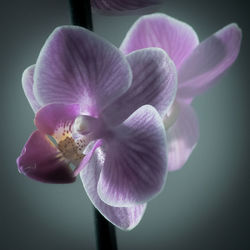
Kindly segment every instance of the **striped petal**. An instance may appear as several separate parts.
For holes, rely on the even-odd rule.
[[[190,55],[193,50],[199,43],[197,35],[191,26],[185,23],[164,14],[156,14],[146,15],[138,19],[130,29],[122,43],[120,49],[126,54],[130,53],[133,51],[144,48],[155,47],[161,48],[166,51],[169,56],[174,62],[177,69],[178,69],[184,60],[186,58]]]
[[[217,32],[211,36],[201,43],[183,63],[178,72],[178,79],[179,83],[178,92],[178,98],[185,99],[189,100],[202,93],[210,87],[214,85],[216,81],[232,64],[236,59],[238,55],[240,48],[242,34],[240,28],[235,24],[230,24]]]
[[[94,205],[103,216],[109,221],[116,226],[123,230],[130,230],[137,226],[142,218],[146,208],[146,204],[144,204],[128,207],[116,207],[110,206],[103,202],[100,198],[98,194],[97,189],[98,181],[100,177],[101,169],[104,163],[105,155],[104,151],[100,147],[95,151],[95,155],[91,159],[87,166],[81,171],[80,176],[84,187],[90,199]]]
[[[177,86],[177,75],[175,65],[165,52],[161,49],[157,48],[148,48],[146,49],[138,50],[128,55],[127,58],[132,70],[133,78],[132,84],[128,91],[119,98],[104,111],[103,116],[108,119],[108,124],[119,124],[131,115],[136,110],[142,106],[148,104],[154,106],[163,118],[173,103],[175,97]]]
[[[165,132],[162,120],[156,110],[152,106],[146,105],[136,111],[121,125],[113,129],[110,138],[106,138],[106,156],[98,184],[98,193],[101,199],[106,203],[112,206],[122,207],[127,206],[132,206],[144,203],[156,196],[162,189],[165,183],[166,177],[167,165]]]
[[[75,26],[63,26],[58,28],[50,35],[40,53],[36,66],[34,76],[35,81],[34,88],[34,94],[38,101],[43,105],[54,103],[61,103],[68,104],[77,103],[81,104],[81,111],[96,118],[104,108],[110,104],[127,90],[131,83],[131,71],[129,65],[121,52],[111,44],[99,37],[95,34],[83,28]]]

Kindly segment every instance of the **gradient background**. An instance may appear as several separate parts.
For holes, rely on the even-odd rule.
[[[193,1],[169,0],[159,8],[159,10],[188,23],[196,29],[201,41],[230,22],[237,22],[243,31],[242,47],[238,60],[215,87],[196,99],[193,104],[199,117],[201,134],[199,143],[185,167],[180,171],[169,174],[165,190],[150,203],[141,223],[131,232],[117,231],[119,250],[136,249],[174,249],[250,249],[249,238],[250,234],[249,229],[249,187],[250,177],[247,159],[249,152],[248,112],[249,84],[249,7],[242,1]],[[1,84],[1,137],[0,150],[1,162],[0,187],[1,193],[0,216],[0,250],[40,250],[95,249],[93,214],[92,206],[79,179],[74,185],[52,185],[35,182],[18,173],[15,161],[29,135],[34,129],[33,121],[34,115],[23,93],[21,86],[21,76],[24,69],[34,63],[45,40],[56,26],[70,24],[69,6],[67,0],[19,1],[3,1],[0,10],[1,44],[0,76]],[[130,16],[114,17],[94,15],[94,24],[96,32],[118,46],[129,28],[139,16]]]

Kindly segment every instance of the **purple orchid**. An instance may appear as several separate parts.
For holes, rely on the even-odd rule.
[[[172,171],[180,169],[188,159],[196,145],[199,137],[199,130],[197,117],[191,105],[193,98],[202,93],[210,87],[214,85],[216,81],[232,64],[237,58],[240,48],[242,34],[240,28],[235,24],[230,24],[220,30],[199,44],[198,37],[192,27],[185,23],[163,14],[153,14],[141,17],[130,29],[120,47],[121,51],[127,54],[143,48],[158,47],[166,51],[175,64],[177,69],[178,77],[178,88],[175,100],[170,111],[164,116],[164,122],[167,138],[168,170]]]
[[[175,65],[165,52],[158,48],[143,49],[130,54],[125,57],[117,48],[86,29],[74,26],[64,26],[56,29],[50,36],[43,47],[35,65],[31,66],[24,71],[22,81],[24,92],[35,114],[35,124],[37,129],[30,137],[24,147],[17,161],[19,171],[29,177],[42,182],[55,183],[72,183],[79,173],[85,189],[94,206],[110,221],[121,229],[132,229],[138,224],[142,217],[146,207],[146,203],[161,191],[166,179],[167,166],[165,130],[162,119],[169,110],[175,97],[177,86],[177,77]]]
[[[163,2],[163,0],[91,0],[91,4],[94,9],[104,11],[113,11],[120,12],[130,10],[135,10],[143,8]]]

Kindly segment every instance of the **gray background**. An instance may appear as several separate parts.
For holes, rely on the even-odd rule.
[[[248,6],[242,1],[190,1],[170,0],[160,7],[161,11],[188,23],[193,26],[202,40],[230,22],[237,22],[243,31],[242,48],[238,60],[215,87],[196,99],[193,104],[199,117],[201,134],[199,143],[185,167],[180,171],[169,174],[165,189],[159,196],[149,203],[148,208],[141,223],[131,232],[117,231],[119,249],[237,249],[249,249],[249,186],[250,178],[247,159],[249,152],[248,109],[249,83],[249,20],[247,16],[249,12]],[[24,69],[34,63],[45,40],[56,26],[71,23],[67,1],[33,1],[1,1],[0,13],[1,41],[0,55],[1,111],[1,137],[0,150],[1,161],[0,189],[1,193],[0,218],[0,250],[27,250],[34,249],[63,250],[94,249],[95,245],[92,206],[85,193],[79,180],[72,185],[51,185],[35,182],[18,173],[15,161],[29,135],[34,129],[33,121],[34,115],[25,98],[21,86],[21,76]],[[113,17],[94,15],[94,23],[96,32],[118,46],[129,28],[138,16]]]

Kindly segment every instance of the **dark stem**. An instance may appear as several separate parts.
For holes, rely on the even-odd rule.
[[[100,214],[99,211],[94,208],[95,223],[96,233],[97,249],[100,250],[117,250],[117,245],[116,238],[115,227]],[[72,23],[75,25],[83,27],[93,31],[92,16],[91,9],[90,0],[69,0],[71,11],[71,15]]]
[[[117,250],[117,246],[115,229],[113,225],[109,222],[100,214],[98,210],[94,209],[95,217],[95,222],[97,245],[97,249],[100,250]]]
[[[90,0],[69,0],[70,4],[71,11],[71,15],[72,23],[75,25],[83,27],[88,29],[92,31],[93,29],[92,18],[92,14],[91,9]]]

